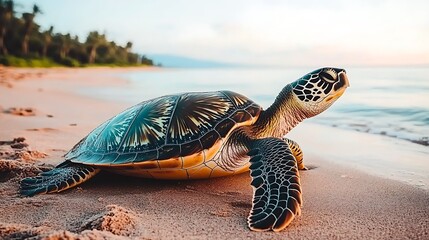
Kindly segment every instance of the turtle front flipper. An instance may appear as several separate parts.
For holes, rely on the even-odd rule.
[[[254,194],[252,204],[252,209],[248,218],[248,225],[251,230],[258,231],[265,231],[267,230],[280,231],[289,225],[296,215],[300,215],[302,201],[300,181],[297,162],[288,145],[283,139],[273,138],[263,138],[265,139],[253,140],[248,154],[251,158],[250,163],[253,191]]]
[[[300,146],[296,142],[292,140],[287,138],[283,138],[284,141],[288,144],[289,148],[294,156],[297,162],[298,169],[301,170],[308,170],[307,166],[306,168],[303,162],[303,153]]]
[[[99,169],[94,168],[90,166],[69,162],[71,161],[67,161],[62,163],[55,168],[49,171],[42,173],[35,177],[31,177],[21,180],[20,187],[20,194],[24,196],[33,196],[37,194],[46,193],[60,192],[73,187],[82,183],[86,181],[98,173]]]

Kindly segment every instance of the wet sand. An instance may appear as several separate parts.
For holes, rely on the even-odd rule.
[[[301,173],[304,201],[302,213],[281,233],[266,232],[260,233],[252,232],[247,228],[246,219],[251,206],[252,193],[249,173],[226,178],[192,181],[159,181],[121,176],[108,173],[102,173],[78,187],[59,194],[40,195],[30,198],[22,198],[17,193],[19,178],[48,169],[62,161],[62,155],[96,126],[128,106],[123,103],[110,102],[76,94],[81,89],[103,86],[120,86],[128,82],[116,76],[115,73],[134,70],[105,68],[87,69],[6,69],[1,70],[0,101],[0,141],[9,142],[0,146],[0,151],[6,154],[0,156],[0,238],[35,236],[48,239],[64,238],[99,239],[125,238],[146,239],[256,239],[405,239],[429,239],[429,192],[416,186],[371,175],[348,165],[329,160],[332,155],[324,152],[317,144],[317,139],[324,140],[324,136],[316,135],[317,126],[302,124],[292,134],[305,150],[305,161],[312,169]],[[334,155],[337,161],[346,161],[350,156],[343,153],[348,141],[340,141],[335,147],[344,150]],[[34,114],[29,115],[11,114],[10,108],[31,108]],[[14,143],[13,139],[24,137],[24,141]],[[22,148],[12,148],[15,143],[25,143],[29,145],[15,145]],[[15,79],[16,74],[26,74],[23,78]],[[331,128],[333,136],[339,130]],[[390,149],[377,149],[382,152]]]

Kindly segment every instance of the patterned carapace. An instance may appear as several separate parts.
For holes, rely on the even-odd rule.
[[[228,91],[217,91],[219,92],[188,93],[164,96],[135,105],[107,121],[95,129],[85,138],[80,141],[71,151],[66,154],[66,159],[94,165],[136,163],[151,160],[161,160],[187,156],[200,152],[213,146],[215,142],[224,137],[238,124],[249,120],[257,116],[262,108],[242,95]]]

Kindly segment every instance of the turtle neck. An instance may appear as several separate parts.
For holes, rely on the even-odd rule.
[[[252,129],[257,138],[272,137],[282,137],[288,133],[295,126],[306,118],[306,115],[302,111],[296,101],[293,97],[292,87],[289,83],[288,85],[284,87],[277,97],[272,105],[264,111],[262,112],[258,119],[254,124]]]

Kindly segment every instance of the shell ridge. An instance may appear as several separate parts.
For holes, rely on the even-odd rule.
[[[167,134],[168,136],[167,143],[171,143],[182,144],[192,140],[193,141],[197,139],[208,131],[212,129],[217,122],[224,118],[229,111],[234,110],[233,104],[224,95],[217,91],[216,92],[198,93],[190,93],[182,95],[179,100],[175,111],[171,118],[171,122]]]
[[[234,106],[237,110],[238,106],[235,102],[236,101],[234,101],[229,97],[231,96],[229,96],[224,92],[226,91],[218,91],[225,96]]]
[[[243,109],[255,103],[252,100],[245,96],[235,92],[224,90],[226,91],[221,91],[231,102],[237,109]]]
[[[171,122],[176,111],[176,110],[178,103],[183,95],[184,94],[179,94],[181,95],[176,95],[177,97],[175,101],[174,106],[171,112],[170,118],[168,122],[168,124],[166,130],[166,135],[164,145],[166,145],[168,141],[169,136],[168,135],[167,133],[171,130],[170,129]]]
[[[124,134],[123,138],[119,144],[119,146],[117,150],[121,149],[125,141],[126,140],[132,125],[133,125],[136,119],[139,115],[143,109],[147,104],[150,101],[145,101],[136,105],[141,105],[139,110],[136,113],[134,117],[130,123],[125,134]]]
[[[166,136],[165,132],[167,123],[170,119],[172,110],[177,97],[176,95],[169,95],[150,100],[140,110],[133,123],[129,125],[128,133],[123,137],[121,146],[118,150],[124,152],[143,152],[146,150],[155,150],[155,149],[163,146]]]
[[[93,141],[92,147],[95,151],[110,152],[117,152],[120,147],[120,143],[125,134],[125,130],[131,126],[129,124],[134,117],[136,113],[139,110],[140,104],[137,104],[127,109],[113,117],[106,126],[103,131],[100,132],[100,136],[102,135],[104,138],[97,137],[97,141]]]

